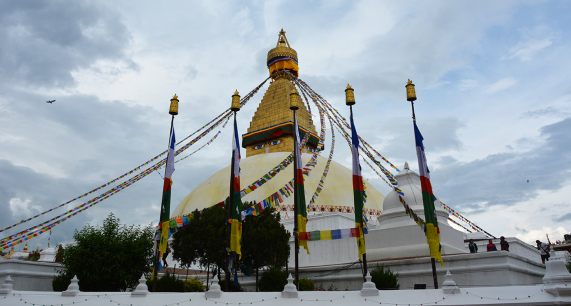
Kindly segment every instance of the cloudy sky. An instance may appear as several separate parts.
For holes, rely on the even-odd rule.
[[[570,185],[571,155],[571,39],[570,3],[565,1],[487,1],[467,2],[445,1],[330,1],[288,1],[178,1],[164,2],[120,1],[66,1],[0,2],[0,211],[1,229],[67,201],[125,173],[166,149],[170,121],[169,100],[175,92],[180,98],[180,113],[174,121],[179,140],[185,137],[229,107],[234,89],[245,94],[267,78],[266,54],[275,44],[281,27],[299,56],[300,77],[347,116],[343,89],[349,82],[356,90],[355,118],[361,135],[400,169],[407,160],[417,169],[410,108],[404,86],[409,78],[415,82],[418,99],[415,106],[419,127],[423,133],[435,192],[441,200],[495,236],[514,236],[530,243],[548,233],[553,242],[571,231]],[[154,173],[120,193],[53,228],[52,243],[70,242],[74,231],[89,222],[99,224],[112,211],[126,224],[157,224],[163,179]],[[231,137],[227,127],[213,144],[177,165],[173,180],[173,209],[194,187],[230,162]],[[244,133],[267,85],[239,114],[239,131]],[[350,156],[346,145],[337,145],[334,160],[350,167]],[[372,171],[363,173],[384,195],[390,191]],[[48,233],[29,241],[31,248],[47,246]],[[45,221],[66,211],[62,208],[33,221]],[[186,152],[190,152],[208,141],[208,136]],[[28,228],[33,222],[16,227],[19,231]],[[0,238],[16,231],[2,231]],[[67,209],[85,202],[75,201]]]

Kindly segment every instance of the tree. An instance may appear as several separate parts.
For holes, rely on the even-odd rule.
[[[227,268],[226,264],[228,241],[228,204],[224,207],[215,206],[203,210],[199,219],[192,219],[188,226],[174,234],[172,245],[174,259],[180,261],[182,265],[198,264],[204,269],[214,266],[226,272]],[[256,270],[265,266],[282,268],[289,258],[289,239],[290,235],[279,222],[279,214],[270,209],[266,209],[258,216],[247,216],[242,229],[242,257],[240,265],[244,268],[249,266]],[[246,202],[242,204],[243,209],[255,204],[254,202]]]
[[[204,268],[215,266],[225,271],[226,252],[228,235],[227,230],[228,209],[217,206],[214,206],[208,209],[204,209],[199,219],[192,219],[188,226],[176,232],[173,236],[173,240],[171,246],[173,250],[173,258],[181,262],[182,266],[188,266],[192,264],[197,264]]]
[[[79,280],[80,291],[96,291],[101,292],[124,291],[128,289],[134,289],[138,284],[142,274],[149,273],[152,262],[152,253],[154,229],[150,225],[146,227],[120,225],[120,220],[111,213],[103,222],[103,226],[93,226],[88,224],[80,231],[75,230],[74,237],[77,244],[64,248],[62,262],[63,269],[59,273],[54,289],[61,289],[62,284],[68,284],[75,274]]]
[[[264,267],[281,268],[285,266],[289,256],[290,248],[289,244],[290,234],[280,222],[280,214],[272,209],[265,209],[260,215],[256,216],[251,215],[247,216],[243,224],[242,249],[242,257],[241,266],[250,267],[256,272],[256,291],[258,291],[258,285],[259,269]]]

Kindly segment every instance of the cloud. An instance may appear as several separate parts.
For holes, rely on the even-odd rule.
[[[515,46],[511,48],[509,54],[509,58],[519,58],[520,61],[523,62],[531,61],[534,55],[544,49],[552,45],[554,36],[551,32],[546,26],[541,25],[534,28],[534,29],[522,31],[523,33],[523,39],[518,42]]]
[[[568,214],[565,214],[556,218],[554,218],[554,221],[561,222],[567,221],[571,220],[571,213],[566,213]]]
[[[102,60],[131,62],[126,53],[131,37],[127,28],[119,19],[119,15],[114,11],[96,4],[96,2],[79,2],[52,1],[35,3],[15,2],[1,2],[0,7],[0,40],[2,44],[0,51],[0,82],[26,87],[37,86],[48,88],[73,86],[75,82],[72,71],[88,68]]]
[[[531,118],[535,119],[546,116],[555,116],[559,117],[564,116],[568,116],[569,114],[568,112],[562,111],[552,106],[550,106],[545,108],[528,111],[523,113],[521,117],[524,118]]]
[[[506,89],[516,84],[517,84],[517,82],[514,78],[510,77],[499,80],[495,83],[488,86],[486,90],[484,90],[484,93],[490,94],[498,92]]]
[[[522,234],[516,234],[516,238],[518,238],[523,241],[536,246],[535,240],[539,240],[543,242],[547,242],[546,234],[550,236],[550,240],[554,243],[556,239],[559,239],[570,232],[562,226],[555,228],[547,226],[543,226],[541,229],[531,230]]]
[[[462,91],[472,89],[478,86],[478,80],[466,79],[465,80],[461,80],[459,85],[458,86],[458,90]]]
[[[568,174],[571,169],[571,157],[568,153],[571,149],[571,136],[568,132],[571,128],[571,117],[538,129],[540,134],[537,138],[543,140],[527,151],[492,154],[484,158],[468,162],[462,162],[447,164],[441,164],[441,168],[431,173],[431,178],[434,182],[432,186],[437,186],[438,192],[445,203],[453,203],[461,211],[485,212],[495,205],[510,206],[537,196],[540,191],[557,191],[568,184]]]

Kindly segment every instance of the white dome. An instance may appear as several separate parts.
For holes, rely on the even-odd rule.
[[[404,195],[403,200],[424,220],[424,210],[421,187],[420,176],[415,172],[409,169],[408,163],[405,163],[404,169],[394,176],[398,183],[399,189],[403,191]],[[384,200],[383,205],[384,209],[382,213],[401,212],[405,211],[403,205],[400,201],[397,192],[391,191]],[[444,212],[446,211],[441,207],[439,199],[434,202],[437,213],[441,211]]]
[[[184,198],[172,213],[172,216],[179,216],[191,213],[196,209],[201,210],[225,200],[229,194],[229,187],[230,165],[214,174],[203,182]],[[321,192],[316,201],[315,205],[319,208],[329,209],[343,207],[353,207],[352,171],[336,162],[332,161]],[[256,155],[241,160],[240,165],[241,170],[240,179],[242,188],[254,182],[285,159],[291,153],[283,152],[276,152]],[[293,179],[293,163],[269,181],[241,199],[245,201],[262,201],[281,188],[289,181]],[[324,171],[327,160],[319,155],[317,164],[308,177],[305,177],[305,188],[306,202],[308,206]],[[381,212],[383,205],[384,196],[365,180],[367,199],[365,208]],[[293,205],[293,195],[285,199],[281,206]],[[312,154],[302,154],[302,161],[304,165],[310,160]]]

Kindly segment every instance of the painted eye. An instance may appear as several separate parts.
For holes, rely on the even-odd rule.
[[[280,141],[282,140],[276,140],[271,142],[270,141],[270,145],[275,146],[273,145],[277,145],[282,142]]]
[[[254,147],[254,150],[262,149],[265,145],[263,144],[259,145],[258,145]]]

